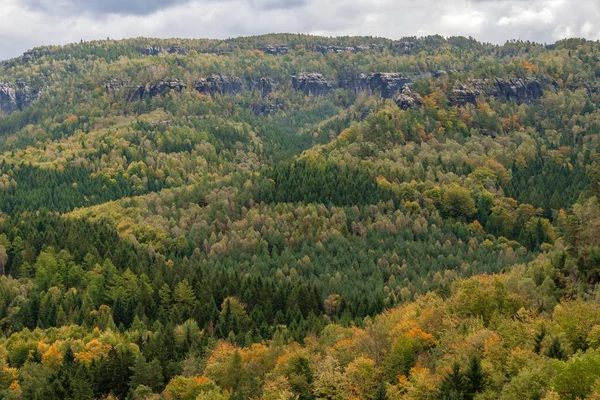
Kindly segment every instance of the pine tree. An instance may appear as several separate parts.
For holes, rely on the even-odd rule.
[[[464,397],[471,400],[475,395],[483,390],[485,385],[485,374],[482,368],[481,364],[481,360],[478,355],[474,355],[469,359],[469,363],[465,375],[467,383],[467,396]]]
[[[452,366],[450,371],[443,377],[439,391],[440,399],[451,400],[460,400],[465,399],[465,395],[468,391],[468,387],[469,383],[459,364],[456,361]]]
[[[536,354],[540,354],[541,350],[542,343],[547,334],[546,329],[544,324],[542,324],[540,328],[540,331],[535,334],[534,339],[534,350]]]
[[[551,342],[545,353],[546,357],[554,358],[560,360],[564,360],[566,356],[559,339],[556,336]]]

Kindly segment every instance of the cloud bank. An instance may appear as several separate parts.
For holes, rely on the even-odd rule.
[[[594,40],[600,39],[600,2],[596,0],[338,0],[0,0],[0,59],[14,57],[35,46],[66,43],[110,37],[114,39],[143,36],[154,37],[222,38],[278,32],[305,33],[327,35],[367,35],[394,38],[435,34],[472,36],[484,42],[503,43],[511,38],[549,43],[567,37],[584,37]]]

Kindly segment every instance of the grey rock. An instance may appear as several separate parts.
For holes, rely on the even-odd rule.
[[[275,103],[268,103],[252,104],[251,108],[253,112],[256,116],[266,116],[271,115],[276,113],[280,110],[284,110],[284,106],[279,99],[275,99]]]
[[[219,74],[214,74],[206,78],[201,79],[194,84],[195,89],[201,93],[210,95],[221,94],[233,95],[242,91],[242,83],[240,79],[236,77]]]
[[[304,92],[307,96],[322,96],[327,94],[331,91],[333,87],[332,83],[325,79],[322,74],[318,73],[302,73],[292,77],[292,87],[296,90]]]
[[[187,48],[179,46],[180,45],[173,45],[166,51],[170,54],[185,55],[187,55],[189,51],[188,50]]]
[[[352,47],[335,46],[329,46],[317,45],[315,48],[316,51],[322,53],[322,54],[333,53],[354,53],[356,48]]]
[[[265,78],[261,78],[259,81],[259,89],[262,97],[266,97],[270,95],[272,93],[273,89],[273,85],[271,81],[269,79]]]
[[[369,77],[366,73],[361,73],[358,75],[354,75],[342,77],[339,80],[338,84],[340,88],[354,91],[357,93],[371,93],[371,89]]]
[[[326,45],[316,45],[310,50],[314,51],[319,52],[323,54],[334,53],[340,54],[341,53],[355,53],[368,51],[373,50],[379,51],[380,47],[375,44],[369,44],[365,45],[361,45],[353,47],[351,46]]]
[[[166,94],[170,91],[182,92],[186,86],[184,82],[180,80],[162,80],[155,84],[148,83],[137,87],[132,89],[129,94],[128,99],[130,101],[140,101],[148,98],[152,98],[158,96],[162,96]]]
[[[29,63],[30,62],[34,62],[36,58],[35,53],[31,51],[30,51],[23,53],[21,60],[23,64]]]
[[[415,42],[406,41],[404,42],[398,42],[393,45],[393,49],[397,52],[406,55],[410,55],[416,53],[421,48],[420,44]]]
[[[289,49],[287,45],[268,45],[263,49],[266,54],[276,55],[284,55],[288,53]]]
[[[128,88],[129,86],[128,82],[126,81],[111,78],[104,83],[104,86],[107,93],[111,93],[113,94],[118,90],[122,88]]]
[[[148,46],[141,48],[140,51],[143,54],[147,56],[155,56],[163,52],[164,51],[161,47],[155,46]]]
[[[543,86],[541,82],[535,78],[519,78],[511,79],[495,78],[491,80],[487,79],[483,80],[474,79],[470,80],[468,84],[453,88],[448,95],[451,106],[463,106],[470,103],[474,104],[479,96],[484,95],[496,97],[508,101],[512,101],[518,104],[529,104],[534,102],[543,96]]]
[[[507,80],[496,78],[494,84],[493,95],[497,97],[502,98],[508,101],[513,101],[519,104],[532,103],[543,96],[543,88],[541,83],[535,78],[517,79],[511,79]]]
[[[370,77],[369,81],[372,92],[380,91],[382,97],[390,99],[394,98],[397,94],[401,92],[406,84],[412,84],[412,79],[397,73],[375,73]]]
[[[380,47],[378,45],[374,44],[371,44],[367,45],[361,45],[357,46],[354,48],[355,52],[364,52],[372,50],[379,51],[380,49]]]
[[[421,96],[417,93],[412,92],[406,91],[399,95],[396,100],[396,105],[403,110],[407,110],[422,105],[422,100]]]
[[[477,100],[481,93],[480,89],[473,87],[468,87],[464,85],[452,89],[448,95],[449,103],[450,106],[463,106],[467,104],[475,104]]]
[[[26,109],[36,97],[36,95],[23,81],[17,81],[16,86],[13,86],[5,82],[0,82],[0,116],[4,116],[16,111]]]

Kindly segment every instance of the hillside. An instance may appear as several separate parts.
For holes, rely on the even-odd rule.
[[[600,43],[571,39],[548,45],[512,41],[500,47],[465,38],[435,36],[397,40],[367,37],[330,38],[282,34],[224,40],[132,39],[36,48],[0,66],[0,388],[2,398],[237,399],[519,399],[592,398],[600,389],[600,308],[596,287],[600,280],[600,169],[598,162],[600,123]]]

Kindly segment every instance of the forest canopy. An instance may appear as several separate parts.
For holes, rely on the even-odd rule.
[[[470,38],[434,36],[396,40],[367,37],[328,38],[305,35],[266,35],[225,40],[149,39],[108,40],[37,48],[0,66],[0,398],[13,399],[596,399],[600,394],[600,162],[600,43],[566,39],[550,46],[514,40],[501,46],[481,43]]]

